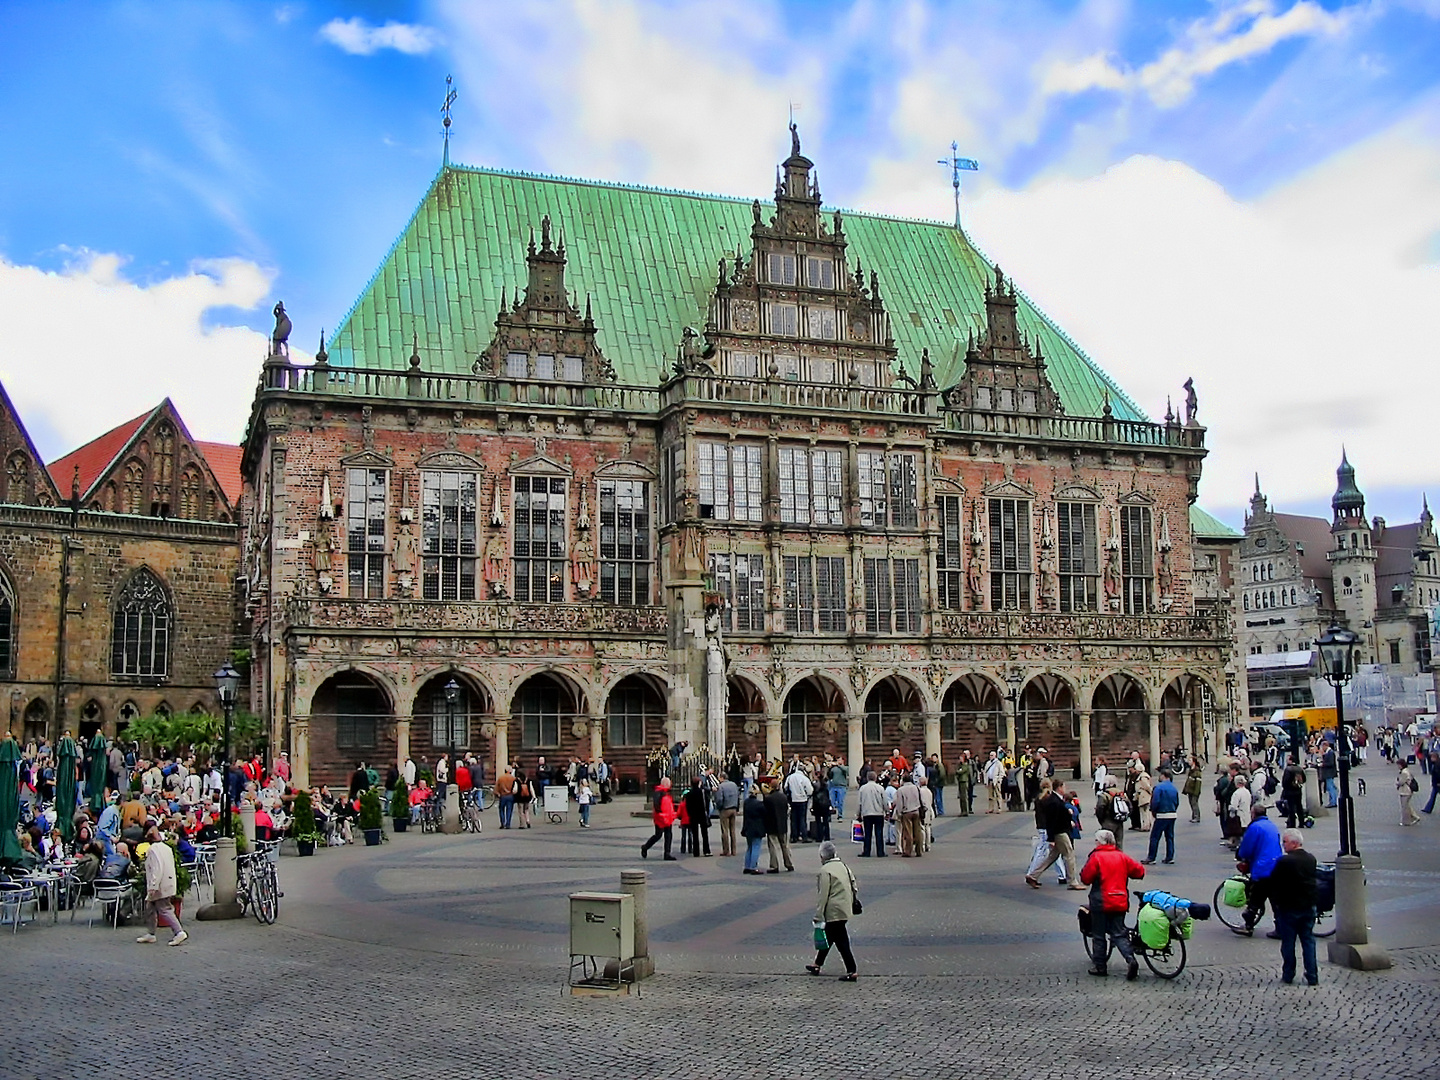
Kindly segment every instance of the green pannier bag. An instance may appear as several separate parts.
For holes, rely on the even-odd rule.
[[[1163,909],[1151,904],[1141,905],[1137,918],[1139,935],[1146,946],[1152,948],[1162,948],[1170,942],[1171,923]]]
[[[1232,878],[1225,881],[1222,896],[1222,901],[1226,906],[1236,908],[1244,908],[1247,904],[1246,882],[1242,879]]]
[[[1187,916],[1179,927],[1179,936],[1185,940],[1190,940],[1192,935],[1194,923],[1193,917]]]

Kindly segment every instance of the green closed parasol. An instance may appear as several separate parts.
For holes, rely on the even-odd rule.
[[[0,745],[0,863],[18,862],[22,853],[16,830],[19,820],[19,795],[18,764],[20,760],[20,749],[13,736],[7,736]]]
[[[67,732],[57,747],[56,793],[56,825],[67,844],[73,840],[75,828],[74,819],[77,802],[77,763],[80,753],[76,742]]]
[[[87,745],[87,802],[92,812],[96,814],[103,810],[105,802],[105,789],[108,776],[107,741],[103,733],[97,731]]]

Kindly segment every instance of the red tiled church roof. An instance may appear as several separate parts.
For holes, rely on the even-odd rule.
[[[133,438],[136,433],[157,410],[153,409],[118,426],[48,465],[48,470],[63,498],[69,498],[75,469],[79,466],[79,489],[82,496],[86,494]]]
[[[242,479],[241,466],[243,451],[240,446],[221,443],[196,441],[193,445],[202,454],[229,502],[232,508],[238,508],[242,492]]]

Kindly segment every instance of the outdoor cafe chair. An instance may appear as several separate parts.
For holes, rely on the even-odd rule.
[[[8,922],[12,927],[12,936],[23,923],[22,914],[24,908],[29,907],[31,911],[31,921],[38,920],[40,907],[39,890],[35,885],[17,881],[0,881],[0,926]]]
[[[93,927],[95,910],[99,910],[103,921],[109,920],[117,929],[127,897],[131,889],[130,883],[111,879],[96,879],[92,884],[92,893],[94,900],[87,926]]]

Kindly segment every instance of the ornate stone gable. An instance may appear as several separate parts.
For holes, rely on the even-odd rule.
[[[571,303],[565,283],[566,256],[563,233],[557,243],[552,243],[550,217],[546,215],[541,220],[541,241],[538,249],[532,232],[527,251],[528,282],[523,297],[517,295],[509,306],[503,293],[492,340],[472,366],[476,374],[508,378],[577,383],[615,382],[615,373],[609,361],[602,355],[596,340],[596,330],[588,297],[584,316]]]
[[[960,411],[995,412],[1037,416],[1059,416],[1065,411],[1048,374],[1038,340],[1032,342],[1019,330],[1017,322],[1018,305],[1013,282],[1008,284],[1000,268],[996,266],[994,285],[986,285],[986,328],[978,342],[972,333],[965,356],[965,370],[958,383],[946,393],[946,402],[951,408]]]
[[[234,509],[201,449],[192,438],[168,397],[142,421],[80,497],[93,510],[192,520],[231,521]]]
[[[876,271],[849,265],[843,215],[822,213],[818,180],[812,176],[813,163],[800,153],[798,132],[792,127],[792,153],[777,171],[774,214],[767,219],[758,200],[752,203],[751,251],[721,258],[702,340],[687,328],[674,366],[677,376],[693,371],[739,378],[774,379],[806,383],[889,387],[894,379],[896,350]]]
[[[52,506],[60,503],[61,496],[4,389],[0,385],[0,464],[4,464],[0,477],[0,504]]]

